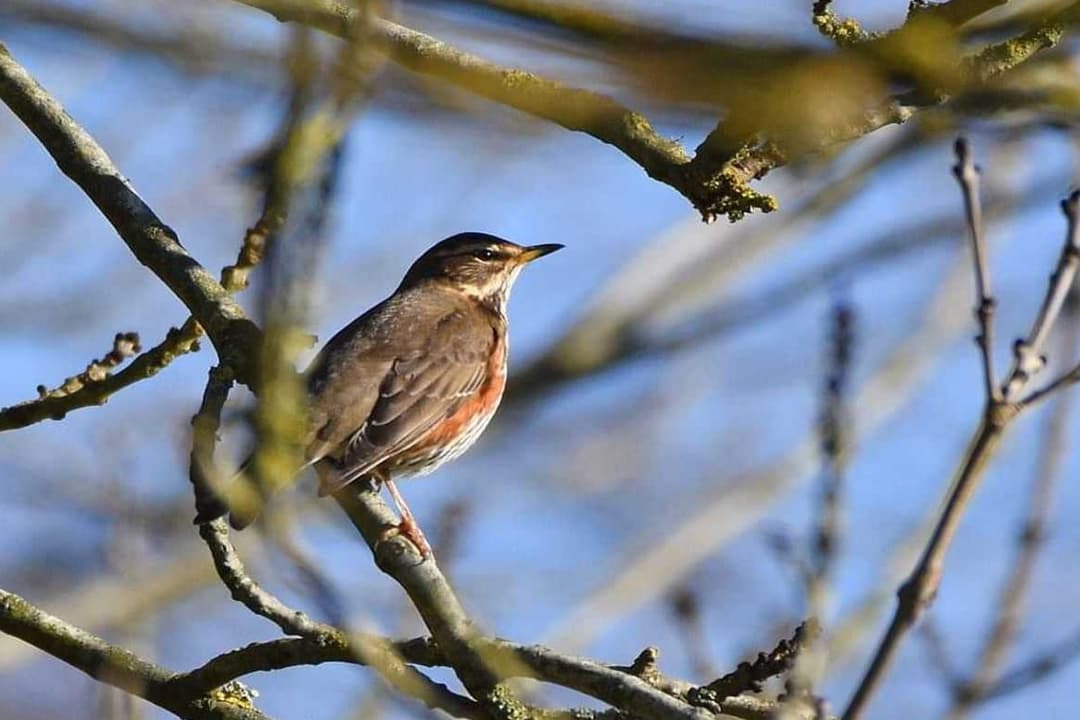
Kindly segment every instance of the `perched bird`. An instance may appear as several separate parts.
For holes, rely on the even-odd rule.
[[[395,531],[409,538],[426,558],[431,549],[395,484],[395,478],[428,473],[465,452],[485,429],[499,405],[506,381],[508,344],[507,303],[511,287],[525,264],[564,247],[556,243],[524,247],[489,234],[471,232],[455,235],[436,244],[415,261],[394,293],[336,334],[319,353],[306,373],[310,402],[304,466],[315,466],[320,476],[319,495],[329,495],[364,477],[388,488],[402,518]],[[233,511],[233,526],[245,526],[252,518]]]

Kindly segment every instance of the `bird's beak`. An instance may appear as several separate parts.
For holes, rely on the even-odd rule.
[[[522,264],[530,262],[534,260],[562,249],[564,245],[555,243],[530,246],[525,248],[519,257]]]

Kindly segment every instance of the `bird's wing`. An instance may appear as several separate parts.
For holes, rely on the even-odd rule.
[[[479,390],[487,379],[489,362],[495,339],[492,326],[458,310],[445,315],[420,347],[398,355],[389,364],[378,385],[377,396],[365,420],[355,428],[341,456],[339,472],[323,476],[320,495],[332,493],[375,468],[385,460],[412,447],[440,422],[455,413],[467,399]]]

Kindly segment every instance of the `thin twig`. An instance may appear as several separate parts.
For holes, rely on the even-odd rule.
[[[199,534],[208,546],[218,575],[233,597],[254,613],[268,619],[288,634],[315,639],[339,634],[335,628],[313,620],[303,613],[287,606],[275,596],[265,590],[247,574],[243,562],[231,541],[227,523],[220,518],[199,524]],[[214,447],[222,409],[232,382],[231,374],[227,369],[216,367],[211,369],[202,404],[194,420],[193,448],[191,455],[191,478],[194,488],[197,512],[201,515],[216,497],[205,478],[214,476]]]
[[[1070,222],[1064,250],[1028,339],[1017,345],[1016,361],[999,399],[988,402],[953,482],[935,528],[912,574],[900,587],[895,613],[843,716],[845,720],[857,720],[865,710],[869,700],[889,670],[901,642],[911,628],[933,601],[941,582],[945,556],[965,511],[979,486],[989,463],[1006,431],[1026,405],[1014,402],[1015,396],[1023,392],[1032,378],[1044,364],[1041,358],[1042,345],[1060,312],[1080,259],[1076,246],[1078,232],[1075,221],[1078,196],[1075,192],[1063,205]],[[958,156],[967,148],[957,143]],[[983,271],[976,266],[976,276]]]
[[[1014,693],[1041,681],[1080,657],[1080,631],[1075,631],[1061,642],[1047,651],[1037,654],[1014,667],[1005,671],[997,683],[986,688],[979,699],[986,700]]]
[[[683,583],[672,592],[669,598],[669,605],[678,625],[694,677],[704,678],[715,674],[713,663],[710,658],[707,637],[702,619],[699,593],[687,583]]]
[[[965,510],[978,486],[987,465],[996,448],[1011,417],[1002,412],[983,418],[970,444],[959,470],[951,492],[929,542],[912,573],[899,589],[897,607],[891,622],[843,716],[844,720],[856,720],[861,717],[870,698],[888,671],[903,638],[933,601],[941,581],[945,555]]]
[[[113,394],[137,382],[153,377],[179,356],[197,348],[197,335],[192,336],[185,328],[172,328],[162,342],[138,356],[115,374],[109,374],[97,381],[84,384],[72,392],[61,395],[47,394],[43,397],[3,408],[0,412],[0,431],[22,428],[49,419],[60,420],[73,410],[105,404]],[[190,321],[194,327],[198,327],[197,323]]]
[[[138,356],[118,372],[84,384],[71,392],[60,394],[51,392],[40,398],[0,409],[0,431],[25,427],[47,419],[62,419],[68,412],[86,407],[103,405],[117,392],[137,382],[153,377],[178,357],[199,350],[199,340],[203,334],[202,327],[192,315],[178,328],[170,328],[162,342]],[[235,262],[221,270],[221,284],[230,294],[246,289],[251,271],[262,259],[268,228],[265,217],[247,230]]]
[[[997,378],[994,368],[993,352],[994,344],[994,314],[996,303],[992,290],[988,256],[989,250],[985,239],[980,192],[980,171],[974,162],[968,141],[962,137],[955,142],[956,163],[953,168],[953,173],[962,190],[975,268],[976,314],[980,330],[976,338],[981,353],[986,401],[990,403],[1001,400],[1001,392],[997,386]]]
[[[1014,345],[1014,363],[1003,389],[1005,400],[1015,400],[1026,389],[1029,382],[1047,363],[1042,350],[1060,314],[1080,266],[1080,191],[1075,191],[1060,204],[1068,224],[1066,241],[1054,271],[1050,277],[1049,288],[1027,338],[1019,341]],[[1035,395],[1040,397],[1062,386],[1060,377],[1041,392],[1037,391]],[[1030,396],[1021,403],[1030,405],[1033,400]]]
[[[808,643],[816,641],[820,633],[820,628],[815,620],[809,619],[798,626],[790,639],[782,639],[773,650],[767,653],[760,653],[753,662],[743,662],[733,671],[711,682],[702,688],[716,702],[748,692],[760,692],[762,683],[789,670]]]
[[[820,501],[811,554],[811,579],[807,591],[811,616],[822,622],[827,603],[825,597],[839,543],[841,528],[840,506],[844,475],[850,453],[849,442],[853,434],[849,426],[850,418],[846,395],[850,380],[854,332],[854,309],[847,302],[838,302],[833,309],[830,343],[829,371],[825,383],[819,428],[823,466]]]
[[[1019,538],[1017,553],[1008,576],[1001,589],[995,619],[989,629],[975,668],[969,677],[954,685],[954,694],[950,717],[958,720],[966,716],[974,704],[987,696],[987,689],[999,680],[1001,668],[1018,630],[1023,607],[1039,553],[1043,546],[1052,503],[1054,489],[1062,470],[1068,444],[1068,428],[1072,395],[1060,394],[1049,414],[1038,458],[1038,466],[1032,486],[1028,509]],[[1060,348],[1063,356],[1073,356],[1080,338],[1080,319],[1074,309],[1067,325],[1067,332],[1061,334]]]
[[[821,483],[816,522],[812,539],[805,585],[808,615],[821,625],[827,622],[830,602],[830,585],[842,528],[841,517],[841,502],[847,463],[850,456],[849,439],[855,435],[849,426],[850,418],[847,403],[847,391],[850,379],[854,331],[854,310],[848,302],[837,301],[833,307],[829,343],[829,359],[819,423],[819,435],[822,459]],[[828,648],[824,634],[819,632],[806,645],[790,672],[780,720],[795,716],[803,709],[821,702],[813,692],[824,676],[828,660]]]

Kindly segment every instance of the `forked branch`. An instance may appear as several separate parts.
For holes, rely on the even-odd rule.
[[[1068,230],[1063,250],[1037,317],[1027,338],[1016,342],[1014,363],[1002,390],[996,391],[990,358],[993,348],[986,339],[992,315],[980,313],[980,346],[983,350],[988,402],[950,489],[941,514],[914,570],[898,591],[898,602],[892,619],[844,714],[844,720],[858,720],[863,714],[871,697],[889,670],[902,640],[933,601],[941,582],[945,557],[961,520],[985,473],[986,469],[1006,431],[1023,409],[1031,404],[1031,398],[1023,402],[1016,401],[1045,363],[1042,353],[1043,346],[1058,317],[1074,278],[1080,256],[1077,244],[1077,208],[1080,196],[1075,193],[1062,204],[1068,220]],[[980,308],[993,309],[992,301],[988,304],[990,282],[977,199],[974,168],[967,143],[962,138],[956,145],[958,176],[964,191],[975,255],[975,275]],[[1069,384],[1058,379],[1046,389],[1050,393]]]

